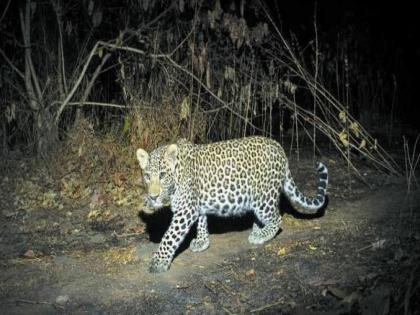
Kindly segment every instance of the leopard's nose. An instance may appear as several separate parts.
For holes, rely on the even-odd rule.
[[[156,200],[158,197],[158,195],[149,195],[150,200],[152,201],[156,201]]]

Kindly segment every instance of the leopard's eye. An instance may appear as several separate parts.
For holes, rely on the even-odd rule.
[[[166,176],[166,172],[163,171],[159,173],[159,178],[161,179],[165,177]]]
[[[149,173],[145,173],[143,176],[146,181],[149,181],[150,179],[150,174]]]

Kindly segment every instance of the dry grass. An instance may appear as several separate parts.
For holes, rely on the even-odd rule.
[[[205,141],[206,137],[206,125],[205,115],[198,113],[194,113],[189,123],[195,126],[191,131],[188,124],[189,110],[182,107],[183,102],[174,105],[169,103],[157,105],[150,105],[139,102],[134,102],[131,107],[129,114],[125,116],[123,131],[129,139],[129,144],[136,148],[140,147],[149,150],[156,148],[158,145],[175,142],[180,138],[187,138],[199,142]]]

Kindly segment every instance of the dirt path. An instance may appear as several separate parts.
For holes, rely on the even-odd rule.
[[[411,295],[406,281],[413,278],[418,273],[419,250],[415,248],[420,236],[418,224],[411,224],[420,210],[418,200],[409,207],[405,199],[405,189],[403,185],[390,185],[353,201],[330,200],[327,213],[323,218],[309,220],[297,219],[289,214],[285,215],[284,230],[272,241],[264,246],[252,246],[247,241],[249,230],[212,234],[210,248],[202,253],[193,253],[187,249],[176,257],[169,272],[157,275],[149,274],[147,269],[150,258],[157,245],[146,240],[138,240],[125,246],[94,248],[86,251],[74,250],[65,251],[61,254],[27,259],[3,259],[1,266],[0,310],[2,314],[211,314],[233,313],[272,314],[321,314],[354,313],[371,314],[374,310],[379,314],[387,314],[387,307],[398,313],[405,305],[399,305],[401,296]],[[411,279],[411,290],[418,293],[412,285],[419,283]]]

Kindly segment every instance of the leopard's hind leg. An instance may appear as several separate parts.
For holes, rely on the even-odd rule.
[[[258,219],[265,225],[261,228],[255,223],[254,223],[252,231],[249,236],[248,239],[251,244],[262,244],[270,240],[275,237],[281,226],[282,219],[278,209],[276,205],[266,205],[254,212]]]

